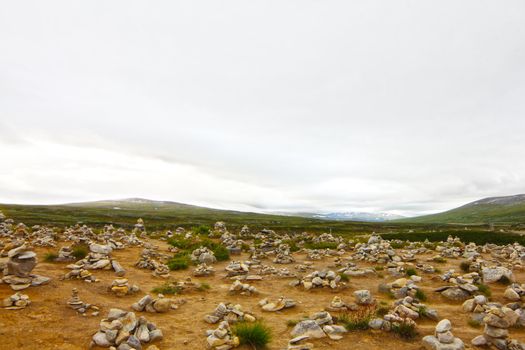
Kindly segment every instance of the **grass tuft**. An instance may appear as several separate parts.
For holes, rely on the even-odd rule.
[[[72,254],[76,259],[80,259],[78,260],[85,258],[88,254],[88,247],[84,245],[79,245],[74,247],[73,247],[71,255]]]
[[[233,333],[239,338],[241,345],[249,345],[255,349],[262,349],[266,348],[272,337],[270,328],[264,324],[260,321],[251,323],[245,322],[240,322],[234,325],[232,328]]]
[[[418,336],[418,332],[415,325],[416,324],[403,322],[398,324],[397,323],[392,325],[392,332],[393,332],[401,338],[407,340],[411,340],[417,337]]]
[[[53,252],[49,252],[44,255],[44,261],[47,262],[56,262],[54,261],[58,258],[58,254],[57,254]]]

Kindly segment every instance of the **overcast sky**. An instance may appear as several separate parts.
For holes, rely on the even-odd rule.
[[[442,1],[281,1],[3,1],[0,18],[0,203],[55,203],[114,198],[141,197],[244,210],[375,211],[414,215],[444,210],[482,197],[525,193],[525,1]]]

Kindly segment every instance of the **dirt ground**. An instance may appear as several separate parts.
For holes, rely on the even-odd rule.
[[[58,248],[36,248],[39,262],[33,273],[53,277],[50,284],[38,287],[30,287],[22,292],[30,296],[32,303],[27,309],[16,311],[0,309],[0,349],[54,349],[67,350],[88,349],[92,335],[98,330],[98,324],[111,307],[131,310],[131,304],[155,287],[163,284],[165,280],[151,275],[151,271],[135,268],[134,264],[138,259],[142,248],[129,248],[114,252],[113,256],[125,267],[130,283],[140,285],[141,291],[133,296],[117,297],[108,292],[108,287],[116,277],[112,271],[91,271],[101,282],[91,284],[79,280],[61,281],[60,277],[67,272],[66,263],[47,263],[42,261],[45,253],[49,251],[58,251]],[[308,291],[288,286],[289,279],[265,276],[262,281],[250,282],[259,290],[259,294],[254,296],[230,295],[228,289],[232,281],[225,277],[224,262],[215,264],[216,276],[193,278],[199,281],[209,283],[211,290],[179,295],[173,298],[183,298],[188,301],[178,309],[162,314],[139,313],[157,324],[164,334],[164,340],[155,344],[161,349],[205,349],[205,331],[217,327],[202,321],[205,315],[212,312],[219,302],[240,303],[246,311],[250,311],[272,328],[273,336],[269,349],[285,349],[290,336],[291,328],[287,326],[287,320],[299,320],[304,316],[324,309],[335,295],[339,295],[344,301],[353,302],[353,291],[360,289],[370,289],[377,299],[392,303],[388,296],[377,293],[378,284],[396,280],[385,273],[385,277],[357,277],[349,279],[349,288],[338,291],[320,289]],[[316,349],[383,349],[387,346],[392,349],[420,349],[422,336],[433,333],[435,322],[428,320],[417,320],[420,337],[409,342],[397,338],[394,334],[377,331],[356,331],[345,334],[343,340],[335,341],[327,339],[313,340]],[[461,312],[461,303],[452,303],[431,290],[445,284],[437,278],[437,274],[421,274],[423,281],[418,283],[429,298],[425,304],[437,310],[440,318],[447,318],[452,321],[453,333],[464,341],[468,349],[472,338],[482,333],[482,328],[472,328],[467,322],[470,316]],[[73,287],[77,287],[82,301],[102,307],[98,317],[83,317],[65,306]],[[299,304],[295,307],[275,313],[263,312],[257,304],[263,297],[276,298],[280,296],[292,297]],[[505,287],[492,283],[492,301],[505,302],[502,297]],[[444,272],[449,268],[459,269],[460,260],[449,259],[445,264],[433,264]],[[171,279],[176,280],[184,279],[190,276],[193,268],[183,271],[171,271]],[[325,258],[314,263],[316,270],[332,266],[333,258]],[[510,329],[510,336],[525,342],[525,330]],[[0,284],[0,298],[5,298],[14,293],[8,285]],[[524,271],[514,271],[517,281],[523,281]],[[301,263],[306,256],[295,253],[296,263]],[[163,250],[168,249],[164,242],[155,241]],[[360,267],[373,266],[365,263],[358,263]],[[246,254],[234,259],[247,259]],[[278,265],[278,267],[286,266],[294,270],[292,265]],[[272,264],[268,259],[264,264]]]

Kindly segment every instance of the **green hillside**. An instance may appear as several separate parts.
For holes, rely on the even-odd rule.
[[[436,214],[398,220],[395,222],[428,223],[445,223],[468,224],[487,224],[491,223],[500,224],[525,224],[525,195],[485,198],[445,212]]]
[[[57,205],[24,205],[0,204],[0,209],[7,217],[31,226],[36,224],[62,227],[72,225],[78,222],[98,227],[109,223],[131,229],[138,218],[144,218],[147,230],[159,230],[174,229],[179,226],[187,228],[199,225],[212,225],[217,221],[225,221],[230,229],[239,229],[245,224],[254,230],[268,228],[284,232],[288,231],[299,232],[308,230],[314,232],[328,232],[332,230],[339,233],[354,233],[388,229],[388,225],[381,225],[373,223],[329,221],[311,218],[263,214],[246,212],[214,209],[172,202],[155,201],[140,199],[128,199],[124,200],[103,201]],[[397,227],[396,223],[389,226]]]

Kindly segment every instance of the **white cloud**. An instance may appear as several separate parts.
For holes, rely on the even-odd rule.
[[[0,158],[0,202],[51,202],[139,196],[223,207],[287,210],[364,210],[395,211],[410,214],[441,210],[485,196],[522,193],[525,174],[523,158],[525,123],[525,4],[521,1],[483,2],[475,1],[408,2],[374,1],[364,3],[296,1],[286,2],[160,2],[153,6],[144,2],[127,1],[75,3],[60,1],[6,4],[0,15]]]

